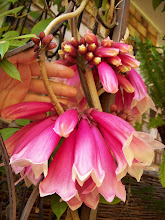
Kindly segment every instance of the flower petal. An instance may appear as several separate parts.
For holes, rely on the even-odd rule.
[[[100,80],[106,92],[112,93],[116,93],[118,90],[118,81],[115,73],[113,69],[105,62],[101,62],[98,66],[98,71]]]
[[[85,119],[81,119],[80,123],[79,124],[78,129],[75,146],[75,152],[73,168],[73,180],[77,179],[78,183],[82,186],[85,181],[91,176],[93,180],[96,184],[98,186],[102,183],[105,174],[101,166],[100,161],[100,156],[96,147],[95,146],[95,141],[93,137],[92,133],[87,121]]]
[[[64,137],[68,137],[69,135],[74,129],[78,122],[78,113],[77,109],[69,109],[67,110],[62,114],[58,117],[55,123],[55,125],[53,129],[57,134]]]
[[[40,191],[40,195],[41,197],[53,194],[56,192],[64,201],[68,201],[74,197],[76,195],[77,191],[75,184],[72,179],[72,169],[74,153],[75,141],[77,131],[75,129],[69,136],[68,138],[64,140],[64,141],[55,155],[52,162],[51,163],[48,172],[48,174],[45,179],[41,182],[39,187]]]
[[[45,113],[52,110],[53,109],[53,105],[51,103],[41,102],[23,102],[25,103],[21,103],[10,106],[4,109],[2,109],[1,113],[1,117],[5,119],[14,120],[18,119],[19,118],[30,118],[30,116],[39,115],[37,114]]]

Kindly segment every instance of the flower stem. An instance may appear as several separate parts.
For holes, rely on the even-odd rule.
[[[49,83],[48,77],[46,72],[45,61],[45,51],[41,51],[43,52],[41,53],[39,61],[40,69],[43,79],[44,85],[47,91],[53,105],[59,115],[61,115],[64,111],[57,98],[53,91],[53,90]]]
[[[90,92],[93,105],[93,107],[99,109],[101,112],[102,110],[102,109],[98,94],[94,80],[92,71],[90,67],[91,66],[86,66],[86,68],[85,77],[88,85],[89,91]]]
[[[52,87],[50,86],[46,71],[45,62],[45,53],[44,49],[41,53],[39,60],[40,69],[43,79],[44,85],[47,91],[53,105],[59,115],[61,115],[64,111],[57,98],[53,91]],[[78,16],[83,10],[85,7],[88,1],[89,0],[83,0],[81,4],[78,9],[73,12],[67,13],[55,18],[47,27],[44,32],[46,36],[49,35],[49,34],[53,27],[59,23],[68,19],[71,18]]]

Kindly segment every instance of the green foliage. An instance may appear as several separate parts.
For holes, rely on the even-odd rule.
[[[39,22],[32,28],[31,33],[32,34],[38,34],[39,36],[40,32],[44,31],[44,30],[53,19],[54,18],[48,18],[44,20],[42,20]]]
[[[5,72],[11,77],[20,81],[21,81],[20,75],[17,69],[14,64],[13,65],[10,61],[3,59],[4,60],[0,60],[0,65]]]
[[[53,5],[57,5],[58,9],[59,14],[60,13],[64,12],[65,8],[64,6],[63,8],[61,2],[62,4],[62,0],[55,0],[53,3]]]
[[[141,42],[139,38],[137,36],[135,39],[137,49],[138,49],[137,55],[137,59],[141,62],[140,68],[146,84],[148,91],[152,98],[157,108],[161,108],[163,116],[165,113],[164,114],[165,101],[165,85],[164,87],[165,81],[165,49],[164,45],[161,49],[160,53],[156,48],[152,46],[152,43],[148,40],[144,41],[146,42]]]
[[[7,11],[4,11],[6,12],[0,14],[0,17],[5,16],[16,16],[18,12],[20,12],[22,10],[23,6],[18,7]]]
[[[5,129],[1,129],[0,132],[4,141],[6,140],[11,136],[17,131],[20,129],[16,128],[3,128]]]
[[[155,128],[159,128],[157,127],[165,125],[165,121],[161,118],[163,117],[159,115],[153,118],[151,116],[149,123],[147,127],[149,128],[147,129]]]
[[[30,120],[28,119],[19,119],[15,120],[16,123],[21,126],[25,126],[30,123]]]
[[[66,210],[68,205],[67,204],[66,202],[60,200],[62,199],[56,194],[55,194],[51,196],[51,206],[52,210],[57,217],[58,220],[59,220],[61,216],[65,211]]]
[[[162,158],[162,162],[160,166],[159,176],[160,182],[164,188],[165,186],[165,150]]]
[[[2,60],[4,56],[4,55],[7,51],[9,47],[9,42],[7,41],[3,41],[5,42],[0,42],[0,53]]]
[[[100,194],[100,197],[99,202],[105,204],[113,205],[118,203],[122,201],[118,198],[116,196],[113,201],[110,203],[106,201],[104,197]]]
[[[165,1],[165,0],[152,0],[152,5],[154,9],[155,11],[156,9],[161,3]],[[164,6],[164,10],[163,8],[162,12],[165,11],[165,4]]]

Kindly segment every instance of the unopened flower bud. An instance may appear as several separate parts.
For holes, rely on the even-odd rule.
[[[51,40],[50,40],[49,36],[45,36],[42,40],[42,44],[44,47],[48,45],[49,44]]]
[[[68,55],[70,54],[65,54],[64,59],[73,64],[75,64],[77,60],[75,57]]]
[[[111,64],[112,64],[118,67],[120,65],[122,65],[121,60],[118,56],[114,56],[116,57],[107,57],[106,59],[110,65]]]
[[[51,42],[53,40],[53,36],[54,35],[50,34],[48,36]]]
[[[117,116],[117,113],[116,112],[112,112],[111,114]]]
[[[45,37],[45,33],[43,32],[42,31],[39,35],[39,37],[41,40]]]
[[[84,37],[81,38],[79,44],[80,42],[80,46],[82,44],[86,45],[86,42]]]
[[[110,47],[112,44],[113,40],[112,40],[108,37],[106,38],[103,40],[102,39],[101,46],[106,47]]]
[[[97,65],[101,62],[101,58],[99,57],[94,57],[90,62],[89,60],[89,64],[92,65]]]
[[[57,46],[55,42],[50,42],[46,48],[48,50],[50,50],[56,48],[56,46]]]
[[[35,37],[32,37],[31,40],[37,45],[39,45],[40,41],[39,36],[37,34],[35,39]]]
[[[78,51],[81,55],[85,55],[87,51],[87,49],[85,45],[83,44],[81,45],[79,45],[78,50]]]
[[[123,65],[121,65],[117,67],[117,70],[123,73],[131,70],[131,67],[129,66]]]
[[[134,117],[133,115],[128,115],[126,118],[127,121],[129,122],[133,121]]]
[[[87,48],[89,52],[94,52],[97,47],[95,43],[91,43],[93,44],[89,44]]]
[[[39,50],[39,46],[37,44],[34,48],[34,52],[40,51]]]
[[[86,52],[85,59],[88,61],[92,60],[94,56],[92,52],[88,52],[87,54]]]
[[[67,45],[67,43],[64,47],[64,51],[70,55],[76,57],[77,55],[77,49],[71,45]]]
[[[112,42],[112,46],[116,48],[118,48],[121,53],[129,53],[127,52],[132,51],[133,47],[130,45],[124,44],[126,43]]]
[[[129,66],[133,68],[136,68],[140,66],[140,62],[131,56],[127,54],[120,54],[118,55],[121,60],[122,64]]]
[[[64,58],[65,54],[66,53],[62,50],[58,50],[58,55],[59,53],[60,58]]]
[[[62,41],[61,48],[64,50],[65,45],[69,45],[72,44],[68,41],[64,41],[63,43]]]
[[[117,112],[117,106],[115,104],[111,104],[110,108],[111,112]]]
[[[118,116],[120,117],[125,120],[126,120],[127,116],[125,113],[123,113]]]
[[[86,43],[90,44],[95,43],[97,47],[98,45],[98,41],[96,35],[91,32],[92,31],[88,31],[86,32],[88,33],[84,34]]]
[[[39,57],[39,51],[37,51],[36,53],[35,51],[34,57],[38,59]]]
[[[130,114],[130,111],[128,109],[124,109],[123,112],[124,113],[128,115]]]
[[[103,47],[98,47],[97,49],[96,47],[95,54],[94,52],[95,56],[104,57],[110,57],[115,56],[119,53],[119,49],[115,48]]]
[[[121,87],[128,93],[133,93],[134,92],[134,88],[131,83],[130,83],[128,79],[125,78],[127,77],[125,77],[119,73],[116,73],[116,76]]]
[[[74,37],[71,38],[71,43],[74,47],[78,48],[79,44],[78,40]]]

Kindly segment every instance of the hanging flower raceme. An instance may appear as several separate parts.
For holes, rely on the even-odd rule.
[[[132,50],[132,46],[122,43],[117,43],[113,41],[108,37],[101,41],[101,45],[99,45],[97,38],[91,31],[87,31],[83,38],[81,38],[79,42],[76,38],[72,38],[70,42],[66,41],[62,43],[62,48],[59,52],[61,59],[60,61],[56,61],[71,66],[77,63],[78,54],[85,57],[84,58],[88,64],[93,65],[93,68],[97,68],[101,83],[106,92],[112,93],[116,93],[118,89],[118,79],[115,73],[124,73],[132,69],[131,67],[135,68],[139,66],[140,62],[136,60],[133,56],[128,53]]]
[[[57,117],[56,112],[55,112],[51,103],[35,102],[27,102],[25,103],[16,104],[6,108],[1,111],[1,115],[4,119],[8,119],[13,120],[20,118],[31,118],[43,114],[43,119],[36,121],[32,122],[21,129],[5,141],[6,148],[8,153],[11,157],[10,158],[10,163],[15,173],[21,173],[22,176],[28,178],[32,183],[36,183],[40,178],[43,172],[46,177],[48,168],[48,160],[58,143],[61,137],[53,131],[54,123]],[[46,112],[50,112],[51,116],[46,116]]]
[[[126,175],[127,172],[139,181],[145,167],[147,167],[151,165],[154,155],[154,149],[164,148],[164,145],[157,141],[154,141],[150,135],[140,132],[136,132],[134,128],[127,122],[117,116],[92,109],[85,110],[84,113],[79,113],[77,109],[70,109],[58,117],[55,123],[54,130],[57,134],[66,138],[54,158],[49,168],[47,177],[40,183],[40,195],[43,196],[49,195],[55,193],[59,194],[63,200],[67,202],[72,209],[78,208],[83,202],[88,206],[95,209],[99,201],[99,193],[103,195],[106,200],[110,202],[114,199],[115,195],[122,200],[125,201],[125,189],[121,182],[121,178]],[[143,150],[144,154],[140,154]]]

